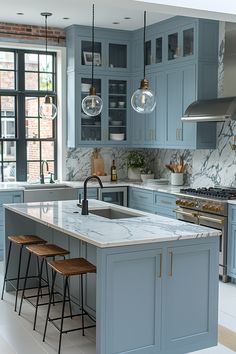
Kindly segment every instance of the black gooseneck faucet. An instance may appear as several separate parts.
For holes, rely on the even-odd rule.
[[[95,175],[93,176],[94,175],[87,177],[84,182],[84,199],[82,201],[82,208],[81,213],[82,215],[86,215],[90,214],[88,212],[88,208],[87,191],[87,184],[89,180],[93,179],[97,179],[97,180],[99,183],[101,188],[103,188],[103,185],[101,179],[97,176]]]

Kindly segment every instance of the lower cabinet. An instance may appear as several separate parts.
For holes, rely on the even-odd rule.
[[[19,203],[23,202],[23,191],[18,191],[16,192],[0,192],[0,260],[4,259],[3,258],[3,254],[4,236],[4,224],[5,226],[4,215],[3,204],[6,204]]]
[[[170,194],[159,192],[154,192],[154,210],[155,214],[164,216],[172,218],[176,218],[175,210],[176,206],[176,196]]]
[[[93,199],[97,199],[98,198],[97,193],[97,188],[91,187],[93,188],[87,188],[87,198]],[[78,200],[81,201],[84,197],[84,190],[83,188],[79,188],[78,193]]]
[[[154,211],[153,197],[154,193],[153,191],[143,189],[134,187],[129,187],[129,197],[128,206],[131,208],[137,209],[142,211],[147,212],[153,213]]]
[[[208,346],[217,345],[218,267],[218,241],[215,237],[214,240],[194,240],[170,242],[166,242],[159,244],[153,244],[151,248],[142,250],[132,247],[121,248],[117,251],[113,250],[106,257],[106,268],[107,280],[103,294],[106,305],[106,321],[108,325],[106,329],[106,349],[103,354],[117,353],[152,354],[160,352],[162,354],[181,354],[191,352]]]

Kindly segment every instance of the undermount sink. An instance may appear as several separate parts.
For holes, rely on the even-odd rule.
[[[65,188],[71,188],[73,187],[64,184],[56,183],[49,183],[47,184],[33,184],[25,185],[24,188],[26,190],[31,190],[44,189],[48,189]]]
[[[89,213],[106,218],[111,219],[119,219],[136,217],[144,216],[141,214],[135,213],[131,211],[122,211],[112,208],[105,208],[103,209],[91,209],[90,208]]]

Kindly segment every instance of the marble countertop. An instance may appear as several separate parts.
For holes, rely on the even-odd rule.
[[[120,246],[140,244],[187,239],[191,239],[221,235],[220,231],[197,225],[139,211],[95,200],[89,200],[89,209],[99,209],[111,207],[119,211],[133,212],[139,215],[138,217],[125,218],[121,219],[109,219],[91,214],[85,216],[81,215],[81,210],[77,205],[77,201],[68,201],[14,204],[5,205],[5,208],[34,220],[91,244],[102,248]]]
[[[130,181],[120,181],[116,182],[103,182],[103,187],[119,187],[126,186],[135,187],[148,190],[163,192],[171,194],[176,194],[176,195],[180,194],[180,188],[183,188],[183,186],[161,185],[148,185],[144,183],[140,182]],[[35,185],[37,187],[38,184],[33,184],[25,182],[10,182],[6,183],[4,182],[0,182],[0,191],[13,191],[22,190],[24,191],[26,187],[32,186],[32,189]],[[67,185],[73,188],[82,188],[84,181],[61,181],[55,183],[58,184]],[[100,187],[96,181],[89,181],[88,188],[96,187]],[[184,188],[188,188],[185,185]],[[50,186],[53,188],[53,185]],[[43,185],[42,186],[43,189]]]

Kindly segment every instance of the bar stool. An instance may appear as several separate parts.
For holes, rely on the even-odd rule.
[[[67,333],[78,330],[82,330],[82,334],[84,337],[84,331],[86,328],[90,328],[95,327],[95,325],[84,326],[84,316],[87,315],[91,318],[88,313],[84,310],[83,289],[83,275],[90,273],[96,273],[96,267],[84,258],[72,258],[72,259],[49,261],[48,264],[53,270],[53,274],[52,285],[50,293],[50,297],[47,314],[44,332],[43,341],[45,341],[47,326],[48,321],[51,321],[58,330],[59,330],[60,334],[58,352],[60,354],[61,346],[62,334]],[[75,275],[79,275],[81,284],[81,313],[73,315],[72,317],[78,316],[82,316],[82,327],[63,331],[63,324],[64,318],[69,318],[70,316],[65,316],[65,303],[67,290],[69,289],[68,278]],[[65,281],[64,283],[63,300],[61,317],[53,318],[49,318],[52,301],[52,297],[56,276],[57,274],[62,275]],[[56,326],[56,324],[52,322],[58,320],[61,319],[60,328]]]
[[[16,312],[17,306],[17,299],[19,290],[23,290],[19,288],[19,281],[25,277],[20,277],[21,267],[22,253],[23,247],[25,247],[29,245],[33,245],[44,244],[47,242],[41,238],[35,235],[10,235],[12,236],[8,236],[8,240],[10,241],[8,253],[6,266],[3,284],[2,292],[1,296],[1,300],[3,300],[4,290],[5,290],[6,282],[10,282],[11,286],[16,290],[14,311],[15,310]],[[17,278],[8,278],[8,270],[11,253],[12,245],[13,244],[17,246],[20,246],[19,256],[18,269]],[[16,281],[15,280],[17,281],[16,285],[17,286],[13,285],[12,281]]]
[[[33,326],[33,330],[35,330],[38,310],[38,306],[48,305],[48,302],[39,304],[39,300],[41,288],[41,284],[43,268],[44,263],[47,258],[51,257],[55,258],[57,256],[62,256],[65,260],[65,256],[69,254],[69,251],[58,246],[53,244],[41,244],[37,245],[32,245],[25,247],[29,252],[28,260],[27,265],[24,283],[19,310],[19,316],[21,313],[23,299],[28,299],[36,296],[36,302],[35,306],[32,302],[30,302],[35,308],[34,322]],[[41,259],[38,276],[39,283],[38,288],[37,295],[29,296],[25,296],[26,285],[27,283],[28,275],[31,259],[31,254],[36,255],[37,259]],[[51,295],[50,291],[48,294],[41,294],[41,296]],[[46,263],[46,273],[47,271],[47,261]],[[53,293],[52,295],[54,295],[54,291]],[[48,279],[48,273],[47,276]],[[56,301],[59,302],[61,301]],[[71,304],[70,307],[71,309]]]

